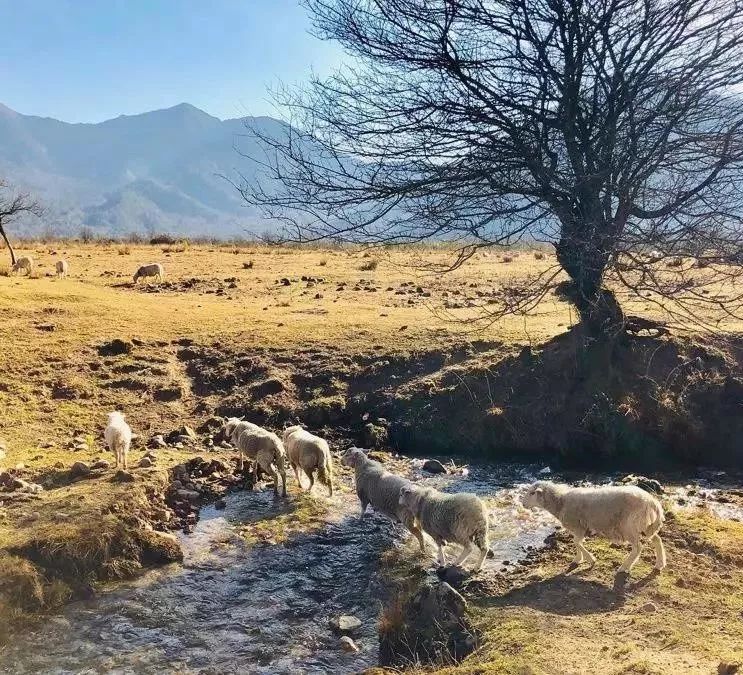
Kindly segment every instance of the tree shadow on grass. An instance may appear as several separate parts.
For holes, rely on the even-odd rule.
[[[524,606],[546,612],[567,616],[598,613],[616,609],[622,605],[625,599],[623,594],[595,580],[590,580],[572,575],[561,574],[539,581],[534,581],[496,597],[485,598],[477,603],[487,607]]]

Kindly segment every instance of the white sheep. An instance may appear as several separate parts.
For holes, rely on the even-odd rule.
[[[422,532],[411,512],[399,503],[400,490],[405,487],[409,487],[413,484],[403,477],[390,473],[379,463],[368,458],[363,450],[356,448],[351,448],[343,455],[341,463],[354,469],[356,490],[361,506],[360,520],[364,518],[367,507],[370,503],[375,512],[379,512],[396,522],[402,523],[418,540],[421,550],[425,552],[425,544]]]
[[[232,417],[226,420],[223,430],[223,437],[226,439],[240,450],[239,463],[239,468],[241,472],[244,465],[244,460],[243,453],[238,446],[238,439],[244,430],[268,431],[253,423],[246,421],[241,418]]]
[[[484,504],[476,495],[468,493],[445,494],[432,488],[425,488],[411,485],[400,490],[399,503],[413,514],[423,531],[430,535],[438,546],[438,561],[441,566],[447,565],[443,546],[451,542],[459,544],[463,547],[460,555],[453,566],[461,565],[473,551],[473,546],[479,549],[480,556],[474,568],[475,573],[481,569],[489,548],[489,527],[487,511]]]
[[[635,486],[576,487],[539,480],[528,488],[522,500],[523,505],[528,508],[540,507],[546,510],[558,519],[575,540],[577,552],[571,564],[571,569],[586,561],[593,567],[596,559],[583,545],[584,538],[591,534],[603,536],[617,543],[631,543],[631,551],[618,570],[618,574],[628,574],[640,555],[642,547],[640,538],[645,535],[652,542],[656,556],[655,569],[660,571],[666,567],[666,556],[664,546],[658,533],[664,521],[664,513],[661,503],[647,492]]]
[[[121,463],[126,470],[127,466],[127,458],[132,438],[132,432],[130,427],[126,421],[123,413],[115,411],[108,414],[108,419],[107,426],[104,432],[104,437],[109,450],[113,452],[115,456],[115,466],[118,467]]]
[[[278,495],[279,475],[281,476],[283,484],[283,496],[286,496],[286,455],[284,447],[277,435],[249,422],[240,421],[233,429],[231,438],[233,443],[239,449],[241,466],[243,461],[243,453],[254,460],[252,471],[253,480],[257,480],[257,471],[259,467],[274,478],[274,493]]]
[[[69,265],[67,261],[63,259],[61,259],[56,262],[55,266],[56,272],[56,276],[59,278],[67,276],[69,271]]]
[[[132,278],[135,285],[140,278],[157,278],[158,282],[162,282],[164,278],[164,269],[162,264],[158,263],[151,264],[140,266]]]
[[[332,459],[328,443],[323,439],[297,425],[286,428],[283,433],[283,440],[289,462],[293,469],[300,489],[302,485],[299,470],[300,468],[308,477],[310,482],[309,491],[311,492],[314,485],[314,473],[317,472],[318,480],[329,488],[329,496],[333,496],[333,480]]]
[[[18,259],[12,267],[10,272],[18,273],[22,270],[25,270],[28,276],[32,274],[34,266],[34,262],[32,258],[27,256],[25,256]]]

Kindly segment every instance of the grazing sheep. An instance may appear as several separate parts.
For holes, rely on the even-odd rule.
[[[279,475],[281,475],[283,483],[283,496],[286,496],[286,455],[284,446],[276,434],[246,422],[250,427],[236,427],[237,433],[233,431],[234,442],[240,451],[242,464],[243,453],[254,460],[252,472],[253,480],[256,480],[258,466],[274,478],[274,493],[278,495]]]
[[[399,503],[400,489],[413,485],[407,479],[386,471],[382,465],[375,461],[368,458],[362,449],[351,448],[344,455],[341,461],[346,466],[353,467],[355,474],[356,491],[361,503],[360,519],[363,519],[367,507],[370,503],[375,511],[382,513],[394,521],[402,523],[418,540],[421,550],[425,552],[425,544],[422,532],[411,512]]]
[[[132,432],[130,427],[126,421],[123,413],[116,411],[108,414],[108,421],[107,426],[104,432],[104,437],[109,450],[115,454],[115,466],[118,468],[121,463],[126,470],[127,466],[127,458],[132,438]]]
[[[661,503],[646,491],[634,486],[572,487],[547,481],[538,481],[529,487],[521,502],[528,508],[540,507],[553,514],[574,537],[577,553],[571,564],[571,569],[588,560],[593,567],[596,558],[583,546],[583,540],[590,534],[600,535],[618,543],[632,543],[631,551],[618,570],[618,574],[629,573],[641,553],[641,536],[648,536],[654,547],[656,557],[655,568],[660,572],[666,565],[666,555],[662,541],[658,533],[664,521],[664,513]]]
[[[310,482],[309,491],[310,493],[314,485],[314,472],[317,471],[318,480],[329,488],[329,496],[333,496],[332,465],[332,459],[328,443],[323,439],[311,433],[297,425],[289,427],[283,431],[283,440],[286,450],[288,459],[294,471],[297,481],[301,489],[300,467],[308,477]]]
[[[152,264],[144,265],[137,270],[133,277],[134,285],[141,278],[150,278],[155,277],[160,283],[164,278],[164,267],[159,263]]]
[[[56,272],[56,276],[59,278],[67,276],[69,271],[69,265],[67,261],[63,259],[61,259],[56,262],[55,266]]]
[[[476,495],[468,493],[445,494],[432,488],[410,486],[401,488],[399,495],[399,503],[413,514],[423,531],[430,535],[438,545],[438,561],[441,566],[447,565],[443,547],[450,541],[464,546],[460,554],[453,566],[462,565],[465,560],[473,551],[473,545],[479,549],[480,555],[474,569],[475,573],[480,570],[489,548],[489,532],[488,515],[484,504]]]
[[[223,437],[239,449],[238,444],[238,440],[243,431],[247,430],[256,431],[268,431],[257,425],[246,421],[241,418],[232,417],[227,419],[223,428]],[[239,469],[242,471],[244,463],[243,453],[240,449]]]
[[[22,270],[25,270],[28,276],[32,274],[34,266],[33,258],[25,256],[18,259],[12,267],[10,272],[18,273]]]

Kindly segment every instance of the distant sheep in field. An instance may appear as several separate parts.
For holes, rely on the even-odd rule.
[[[10,272],[17,273],[24,269],[29,277],[32,273],[34,268],[34,262],[32,258],[27,256],[25,256],[18,259],[12,267]]]
[[[423,531],[431,536],[438,546],[438,561],[441,566],[446,566],[444,547],[447,543],[457,543],[463,547],[460,555],[453,566],[461,565],[473,551],[473,547],[479,548],[479,558],[474,568],[475,573],[480,570],[489,548],[489,532],[488,515],[484,504],[476,495],[467,493],[446,494],[431,488],[411,486],[400,489],[399,503],[411,512]]]
[[[59,259],[55,264],[56,276],[59,278],[68,276],[69,271],[69,265],[67,261],[63,259]]]
[[[153,264],[143,265],[137,270],[133,277],[134,284],[136,284],[140,278],[146,279],[147,278],[157,278],[158,282],[162,282],[164,278],[164,267],[159,263],[155,263]]]
[[[124,470],[127,468],[127,459],[132,437],[132,431],[121,412],[115,411],[108,414],[108,421],[107,426],[104,432],[104,437],[109,450],[115,454],[115,466],[123,465]]]
[[[309,491],[311,492],[314,485],[314,473],[317,472],[318,480],[329,488],[329,496],[333,496],[332,459],[328,444],[324,439],[312,434],[300,426],[291,426],[283,431],[283,440],[289,462],[293,469],[298,483],[301,488],[300,468],[308,477],[310,482]]]
[[[577,553],[571,564],[571,569],[586,561],[593,567],[596,558],[582,545],[585,537],[592,534],[603,536],[617,543],[632,543],[631,551],[618,570],[617,574],[628,574],[642,552],[641,537],[646,535],[652,543],[656,554],[655,568],[659,571],[666,567],[666,556],[664,546],[658,533],[664,522],[664,513],[661,503],[646,491],[634,486],[572,487],[547,481],[538,481],[529,487],[522,501],[526,508],[540,507],[546,510],[556,517],[573,537],[577,548]]]
[[[411,512],[399,503],[400,490],[413,484],[403,477],[387,472],[382,465],[375,461],[368,458],[362,449],[352,448],[342,456],[342,463],[354,469],[356,491],[361,504],[360,518],[363,519],[367,507],[370,503],[375,512],[379,512],[396,522],[402,523],[418,540],[421,550],[425,552],[425,544],[422,532]]]

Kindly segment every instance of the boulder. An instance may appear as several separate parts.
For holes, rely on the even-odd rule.
[[[180,489],[176,491],[177,497],[191,502],[199,500],[201,497],[200,493],[194,490],[184,489]]]
[[[148,447],[158,449],[166,448],[167,444],[162,434],[157,434],[152,437],[148,443]]]
[[[384,666],[403,667],[410,662],[423,665],[434,664],[457,663],[477,647],[477,633],[466,617],[466,600],[448,583],[436,581],[425,581],[407,600],[403,601],[400,618],[392,622],[385,622],[379,636],[380,664]]]
[[[110,463],[106,460],[100,459],[91,464],[91,470],[106,470],[110,468]]]
[[[151,458],[147,456],[145,456],[140,459],[138,466],[141,468],[149,468],[153,466],[153,462]]]
[[[339,640],[339,645],[342,650],[349,653],[357,653],[360,651],[358,647],[354,641],[348,636],[342,636]]]
[[[350,615],[341,615],[330,620],[330,627],[335,631],[341,633],[349,633],[358,630],[362,625],[361,620],[354,616]]]
[[[133,474],[128,471],[123,470],[119,469],[115,474],[112,479],[113,482],[119,482],[123,483],[130,482],[134,482],[135,478]]]
[[[70,478],[77,478],[86,476],[91,473],[91,469],[89,465],[81,461],[76,461],[72,466],[69,472]]]
[[[422,466],[422,470],[434,474],[438,474],[447,473],[446,467],[438,460],[433,459],[429,459],[424,462]]]

